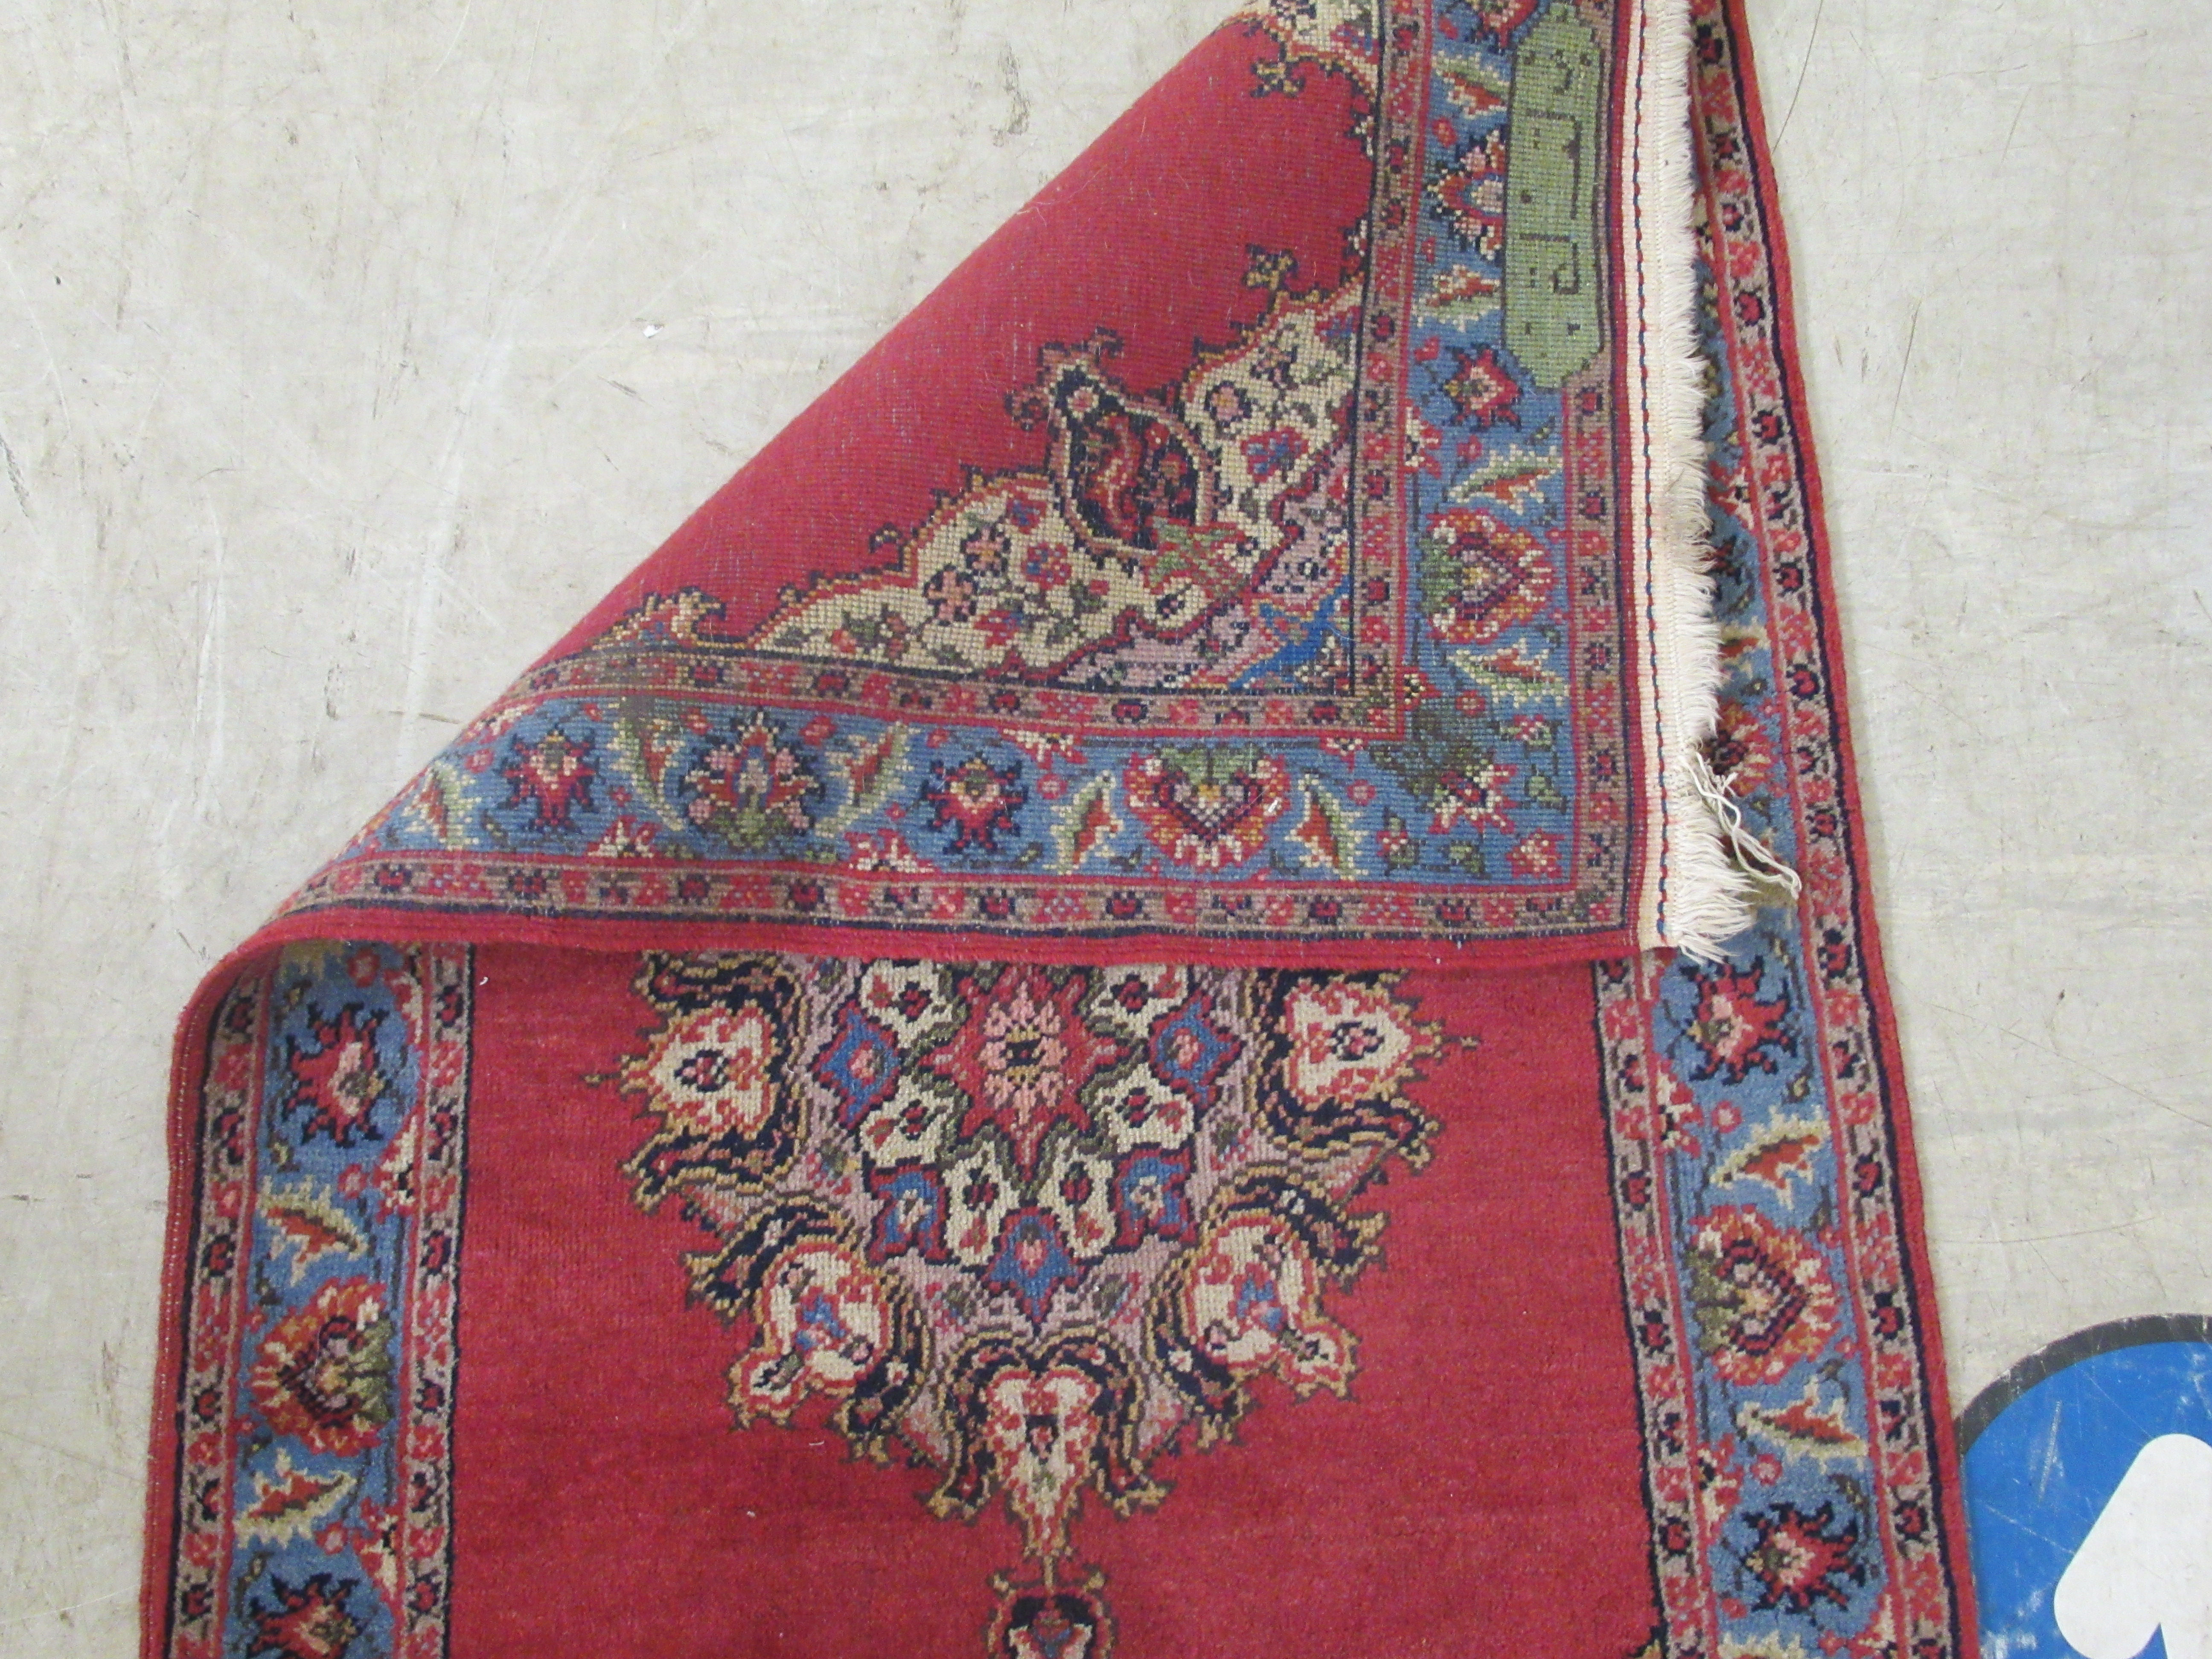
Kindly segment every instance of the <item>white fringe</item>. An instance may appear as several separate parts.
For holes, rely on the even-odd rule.
[[[1753,921],[1753,878],[1729,859],[1721,823],[1695,780],[1704,763],[1701,746],[1715,730],[1723,665],[1707,561],[1711,531],[1703,426],[1705,367],[1695,325],[1694,156],[1690,133],[1689,64],[1692,35],[1689,0],[1644,0],[1639,88],[1636,101],[1635,178],[1623,183],[1641,204],[1638,227],[1646,332],[1639,348],[1653,428],[1644,447],[1650,468],[1645,608],[1646,741],[1651,846],[1645,872],[1644,945],[1672,947],[1708,962]]]

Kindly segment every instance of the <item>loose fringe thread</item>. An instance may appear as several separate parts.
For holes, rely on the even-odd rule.
[[[1646,166],[1639,192],[1651,207],[1648,313],[1662,324],[1644,346],[1654,384],[1652,443],[1657,501],[1651,556],[1655,624],[1652,653],[1663,820],[1660,940],[1701,961],[1719,960],[1726,943],[1754,921],[1756,879],[1729,855],[1756,846],[1723,792],[1705,787],[1713,781],[1702,750],[1716,730],[1723,673],[1711,574],[1706,447],[1702,435],[1707,365],[1696,328],[1695,187],[1689,80],[1693,31],[1689,0],[1649,0],[1652,81],[1674,114],[1657,122],[1659,140],[1638,146]],[[1755,865],[1771,870],[1780,863],[1760,847]]]
[[[1791,904],[1801,900],[1804,884],[1799,873],[1748,829],[1731,787],[1735,772],[1716,777],[1703,751],[1692,754],[1692,781],[1714,814],[1729,848],[1739,866],[1753,882],[1768,882],[1785,890]]]

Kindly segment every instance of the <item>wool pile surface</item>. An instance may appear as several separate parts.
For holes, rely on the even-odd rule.
[[[1873,933],[1818,495],[1790,335],[1786,271],[1740,15],[1712,0],[1265,0],[1230,21],[736,478],[442,755],[209,981],[181,1027],[173,1102],[174,1185],[143,1607],[149,1659],[477,1659],[526,1653],[991,1656],[994,1659],[1445,1654],[1941,1659],[1972,1647],[1962,1532],[1897,1053]],[[1794,896],[1732,863],[1715,798],[1802,878]]]

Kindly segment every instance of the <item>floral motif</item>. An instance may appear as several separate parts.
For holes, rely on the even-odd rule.
[[[1501,423],[1517,427],[1520,423],[1519,405],[1523,388],[1497,349],[1484,343],[1471,352],[1456,347],[1449,349],[1454,367],[1451,373],[1440,385],[1461,424],[1479,430]]]
[[[289,1042],[288,1066],[294,1086],[284,1109],[304,1114],[299,1130],[303,1139],[321,1133],[339,1147],[383,1139],[375,1120],[375,1108],[391,1094],[392,1086],[378,1058],[376,1038],[383,1017],[356,1005],[341,1007],[333,1018],[312,1018],[307,1034],[313,1047],[295,1038]]]
[[[1559,838],[1541,831],[1527,835],[1518,842],[1508,857],[1509,865],[1517,874],[1534,878],[1556,878],[1563,872]]]
[[[1554,579],[1551,555],[1541,538],[1480,508],[1450,508],[1436,517],[1422,541],[1421,580],[1431,623],[1440,637],[1456,644],[1487,644],[1540,617],[1551,598]]]
[[[1158,1504],[1167,1489],[1146,1478],[1139,1439],[1144,1386],[1127,1357],[1110,1339],[1073,1330],[1037,1344],[988,1332],[976,1338],[951,1363],[946,1395],[961,1449],[928,1504],[939,1516],[968,1520],[1001,1492],[1023,1534],[1025,1553],[1049,1572],[1068,1552],[1068,1527],[1086,1488],[1121,1515]]]
[[[1202,1446],[1227,1436],[1254,1405],[1249,1382],[1263,1373],[1275,1373],[1299,1397],[1322,1389],[1341,1395],[1348,1391],[1355,1349],[1352,1335],[1322,1312],[1322,1285],[1331,1279],[1347,1285],[1375,1258],[1379,1218],[1347,1216],[1322,1188],[1287,1170],[1261,1168],[1218,1194],[1197,1249],[1177,1258],[1168,1272],[1152,1319],[1152,1356],[1195,1418]]]
[[[1486,260],[1497,261],[1503,253],[1505,216],[1506,131],[1500,126],[1472,141],[1437,173],[1433,187],[1445,220],[1464,243]]]
[[[517,735],[510,747],[510,759],[501,772],[511,790],[506,805],[528,807],[534,828],[543,832],[569,830],[575,810],[591,810],[597,769],[591,755],[595,743],[589,734],[573,738],[556,723],[533,744]]]
[[[1017,833],[1017,814],[1028,799],[1018,762],[1000,769],[978,754],[951,770],[933,764],[930,781],[922,791],[922,800],[934,811],[930,830],[950,836],[945,851],[955,855],[973,848],[988,854],[1000,850],[1000,838]]]
[[[1048,1318],[1054,1297],[1062,1289],[1073,1289],[1083,1283],[1085,1271],[1074,1260],[1051,1212],[1032,1206],[1008,1215],[1000,1233],[997,1252],[981,1276],[984,1285],[1012,1297],[1033,1327],[1042,1327]]]
[[[695,1273],[695,1293],[728,1316],[749,1318],[756,1330],[752,1345],[731,1371],[730,1401],[741,1426],[760,1419],[787,1425],[803,1400],[818,1395],[838,1402],[834,1422],[859,1450],[881,1456],[888,1419],[916,1386],[921,1336],[896,1285],[875,1273],[853,1243],[849,1224],[803,1200],[776,1206]]]
[[[1507,809],[1509,799],[1506,790],[1516,769],[1494,761],[1464,767],[1449,766],[1437,775],[1431,833],[1441,836],[1462,826],[1471,830],[1493,829],[1510,833],[1515,826]]]
[[[677,1189],[720,1245],[692,1261],[693,1295],[750,1334],[729,1376],[737,1421],[788,1424],[805,1401],[827,1401],[833,1427],[863,1455],[904,1455],[941,1472],[931,1510],[963,1520],[1000,1508],[1015,1527],[1034,1578],[1001,1578],[991,1652],[1075,1652],[1038,1644],[1103,1640],[1110,1634],[1097,1577],[1072,1568],[1072,1530],[1088,1500],[1123,1516],[1158,1504],[1167,1490],[1152,1471],[1189,1426],[1202,1446],[1224,1439],[1254,1406],[1253,1382],[1273,1374],[1296,1395],[1349,1390],[1358,1345],[1326,1303],[1376,1260],[1383,1219],[1352,1206],[1389,1162],[1423,1166],[1438,1128],[1407,1097],[1435,1041],[1386,975],[874,962],[804,966],[780,957],[647,956],[635,983],[662,1019],[617,1075],[655,1126],[624,1170],[647,1208]],[[746,1095],[725,1101],[732,1066],[696,1059],[732,1040],[702,1018],[750,1016]],[[786,1126],[774,1162],[731,1157],[731,1124]]]
[[[1821,1601],[1843,1607],[1850,1601],[1845,1584],[1864,1584],[1868,1570],[1859,1553],[1859,1527],[1848,1515],[1838,1519],[1831,1503],[1808,1513],[1788,1503],[1745,1517],[1757,1540],[1744,1557],[1744,1565],[1761,1586],[1756,1606],[1762,1610],[1780,1609],[1802,1616]]]
[[[760,1188],[779,1175],[796,1153],[801,1127],[783,1075],[793,1046],[788,1025],[793,999],[787,975],[760,958],[696,957],[672,960],[658,968],[653,992],[673,1015],[644,1053],[627,1060],[620,1074],[623,1091],[659,1120],[657,1131],[626,1167],[645,1192],[657,1197],[675,1183],[707,1177]]]
[[[1263,1000],[1254,1006],[1254,1024],[1266,1034],[1257,1104],[1277,1136],[1304,1156],[1328,1158],[1363,1146],[1391,1148],[1416,1168],[1425,1163],[1436,1125],[1408,1104],[1403,1090],[1433,1052],[1431,1030],[1416,1020],[1379,975],[1285,972],[1259,981]]]
[[[683,781],[690,794],[684,811],[690,823],[714,831],[741,850],[757,852],[804,833],[813,823],[804,803],[822,787],[805,764],[799,750],[786,744],[763,714],[758,714],[729,740],[710,743]]]
[[[1698,1079],[1716,1079],[1731,1085],[1741,1084],[1757,1072],[1772,1074],[1792,1051],[1787,1021],[1790,1006],[1787,993],[1762,998],[1760,967],[1755,963],[1747,969],[1723,966],[1699,975],[1698,1002],[1683,1035],[1698,1056],[1690,1075]]]
[[[1018,1585],[1003,1578],[995,1582],[1002,1601],[986,1638],[986,1651],[991,1659],[1099,1659],[1109,1650],[1113,1638],[1111,1619],[1097,1592],[1103,1588],[1103,1576],[1092,1573],[1081,1584],[1048,1589],[1042,1583]]]
[[[1414,800],[1428,810],[1427,834],[1439,839],[1455,831],[1512,833],[1516,827],[1510,787],[1519,769],[1500,759],[1495,749],[1479,742],[1464,727],[1437,717],[1426,704],[1416,708],[1404,742],[1373,746],[1376,764],[1398,775]],[[1459,842],[1438,848],[1468,874],[1485,873],[1480,847]]]
[[[1032,1177],[1038,1165],[1039,1147],[1048,1131],[1063,1122],[1082,1134],[1092,1127],[1082,1096],[1096,1074],[1128,1055],[1127,1044],[1086,1027],[1078,1006],[1090,988],[1083,975],[1023,967],[1002,969],[994,982],[979,976],[962,978],[955,986],[970,1011],[951,1041],[923,1056],[921,1065],[952,1083],[969,1103],[955,1133],[964,1142],[991,1128],[1005,1136],[1021,1175]]]
[[[830,1020],[835,1035],[809,1069],[831,1089],[836,1117],[856,1134],[872,1188],[897,1200],[896,1218],[878,1218],[878,1258],[907,1243],[927,1243],[1021,1303],[1033,1323],[1042,1323],[1055,1291],[1106,1251],[1165,1228],[1188,1206],[1180,1184],[1200,1112],[1213,1103],[1224,1073],[1242,1051],[1208,995],[1176,975],[1126,969],[1106,986],[1091,971],[1017,966],[968,969],[892,964],[870,969]]]
[[[1129,805],[1156,846],[1175,863],[1203,871],[1218,871],[1250,862],[1266,842],[1270,828],[1290,804],[1290,772],[1280,762],[1258,750],[1223,750],[1209,749],[1166,750],[1135,757],[1124,776]]]
[[[248,1614],[254,1620],[246,1651],[248,1659],[345,1659],[363,1627],[349,1609],[348,1601],[358,1585],[332,1573],[317,1573],[295,1584],[273,1575],[262,1594],[249,1602]]]
[[[371,1279],[353,1279],[325,1284],[305,1306],[279,1322],[263,1344],[249,1383],[253,1399],[273,1431],[297,1439],[313,1451],[339,1457],[354,1456],[371,1446],[392,1416],[393,1335],[383,1286]]]
[[[1122,395],[1079,354],[1066,360],[1066,371],[1054,376],[1018,410],[1036,422],[1056,416],[1055,447],[1063,449],[1062,495],[1080,534],[1141,574],[1152,565],[1152,556],[1178,543],[1187,543],[1200,524],[1203,500],[1213,493],[1203,450],[1180,417]]]
[[[1816,1357],[1835,1334],[1841,1302],[1826,1260],[1806,1240],[1751,1207],[1729,1206],[1711,1211],[1698,1224],[1687,1258],[1689,1299],[1698,1325],[1699,1343],[1717,1371],[1732,1382],[1746,1385],[1778,1382],[1797,1364]]]

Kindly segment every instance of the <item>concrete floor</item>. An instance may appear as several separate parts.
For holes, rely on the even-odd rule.
[[[200,975],[470,715],[1214,21],[1227,0],[535,0],[236,7],[185,0],[28,0],[0,17],[0,1659],[130,1652],[163,1177],[161,1130],[170,1023]],[[2212,0],[1751,0],[1785,198],[1856,681],[1856,720],[1959,1401],[2035,1346],[2101,1318],[2212,1310],[2212,1071],[2199,1050],[2212,952],[2212,847],[2201,805],[2212,773],[2212,397],[2205,374],[2212,172],[2202,132]]]

